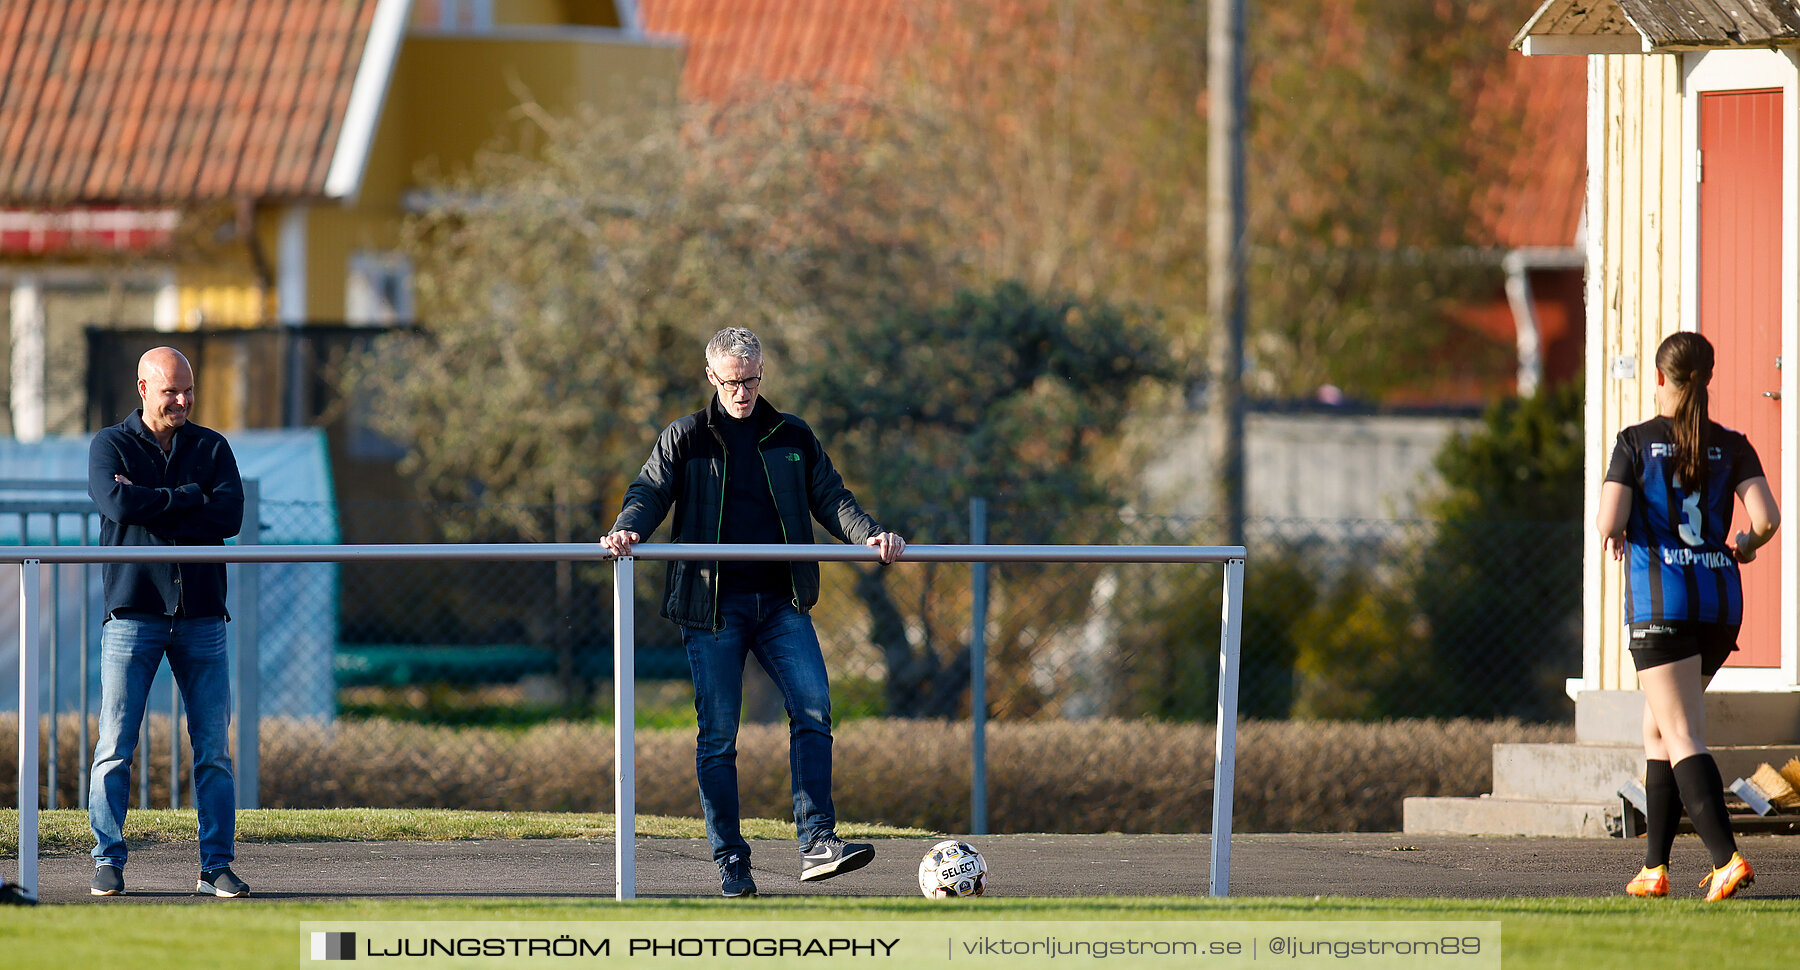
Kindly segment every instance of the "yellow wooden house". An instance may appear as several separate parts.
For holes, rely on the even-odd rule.
[[[255,328],[275,334],[319,322],[350,325],[408,323],[412,314],[411,268],[397,249],[398,231],[422,172],[453,172],[496,137],[528,145],[518,106],[523,95],[556,114],[584,103],[606,109],[661,85],[672,92],[682,69],[678,44],[646,34],[632,0],[16,0],[0,6],[0,282],[8,359],[0,431],[24,439],[84,431],[124,415],[90,413],[88,327],[122,326],[168,332],[167,341],[200,353],[198,420],[219,428],[297,423],[294,407],[274,398],[253,342],[195,339],[225,328]]]

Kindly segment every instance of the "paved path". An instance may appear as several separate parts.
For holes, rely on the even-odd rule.
[[[1440,836],[1359,833],[1340,835],[1241,835],[1234,838],[1230,887],[1233,896],[1504,897],[1617,895],[1642,861],[1639,840]],[[235,868],[261,899],[312,900],[427,897],[580,897],[610,900],[613,892],[613,846],[610,841],[510,840],[505,841],[240,844]],[[1203,835],[1005,835],[968,838],[987,856],[992,870],[989,893],[996,896],[1206,895],[1210,841]],[[143,847],[132,854],[125,897],[94,900],[87,891],[91,863],[84,854],[40,858],[40,896],[48,903],[224,902],[192,895],[197,847],[191,843]],[[876,839],[877,858],[867,869],[826,882],[798,883],[798,856],[790,842],[754,842],[752,868],[764,896],[909,896],[916,893],[916,863],[933,839]],[[717,894],[717,875],[703,840],[643,839],[637,845],[637,887],[640,897],[708,897]],[[1739,843],[1759,872],[1753,898],[1800,898],[1800,837],[1742,836]],[[1697,838],[1682,837],[1674,850],[1675,896],[1694,897],[1709,862]]]

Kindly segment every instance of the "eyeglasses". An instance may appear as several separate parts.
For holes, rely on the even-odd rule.
[[[728,391],[734,393],[739,390],[745,390],[754,391],[758,389],[762,379],[760,375],[739,380],[731,380],[714,377],[715,382],[720,386]]]

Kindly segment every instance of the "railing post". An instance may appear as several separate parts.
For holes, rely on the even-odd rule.
[[[972,566],[972,610],[970,654],[972,745],[970,833],[974,835],[986,835],[988,828],[986,736],[987,709],[985,676],[989,567],[988,562],[974,562]],[[971,498],[971,544],[984,546],[987,541],[987,512],[985,498]]]
[[[147,810],[151,808],[150,795],[150,753],[153,742],[151,734],[151,720],[149,714],[149,704],[147,700],[145,714],[141,721],[139,742],[137,750],[137,764],[134,775],[138,782],[138,808]]]
[[[35,896],[38,890],[38,745],[39,741],[38,710],[38,681],[40,561],[33,559],[20,563],[19,638],[19,747],[17,789],[19,817],[19,846],[18,883],[27,892]]]
[[[181,768],[182,764],[180,739],[182,734],[181,728],[185,712],[179,684],[170,667],[169,768],[169,809],[179,809],[181,805]]]
[[[78,775],[77,807],[85,810],[89,807],[90,762],[93,752],[90,742],[88,722],[89,712],[89,655],[92,630],[91,626],[92,576],[90,563],[82,563],[80,568],[81,584],[80,629],[80,649],[78,658],[79,682],[77,771]],[[81,546],[90,545],[90,516],[84,512],[82,516]]]
[[[233,734],[237,745],[233,767],[237,809],[259,809],[260,664],[259,655],[260,621],[260,564],[242,563],[237,566],[235,583],[238,610],[235,616],[237,649],[233,688]],[[239,545],[260,545],[260,483],[253,479],[244,481],[244,524],[237,539]]]
[[[634,641],[635,635],[633,558],[619,556],[615,559],[614,610],[614,733],[616,846],[615,851],[615,898],[619,900],[635,899],[635,848]]]
[[[60,628],[61,582],[62,564],[51,565],[49,605],[50,629],[47,669],[49,684],[49,700],[47,724],[48,736],[45,748],[45,761],[46,791],[44,808],[58,809],[59,759],[60,734],[57,719],[61,704],[59,658],[61,647]],[[50,519],[52,545],[60,545],[60,514],[52,513]]]
[[[1235,767],[1236,727],[1238,703],[1243,587],[1245,559],[1236,558],[1225,561],[1217,720],[1215,735],[1215,757],[1214,800],[1210,843],[1211,847],[1210,896],[1229,896],[1230,846]]]

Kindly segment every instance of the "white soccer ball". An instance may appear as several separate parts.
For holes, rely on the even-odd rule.
[[[939,842],[924,854],[919,867],[919,884],[922,894],[927,898],[955,898],[979,896],[984,893],[988,869],[985,861],[980,852],[966,842],[952,839]]]

